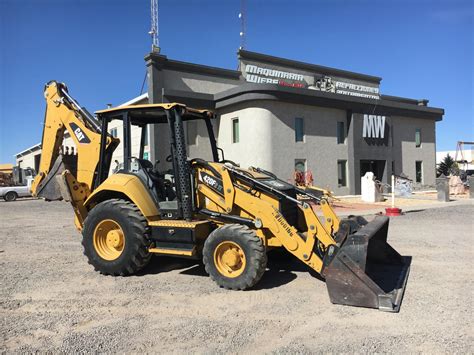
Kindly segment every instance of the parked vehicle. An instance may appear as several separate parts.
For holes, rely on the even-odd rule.
[[[9,202],[14,201],[18,198],[25,197],[30,197],[32,196],[31,191],[31,186],[33,179],[34,178],[30,178],[28,179],[27,180],[27,185],[19,186],[12,186],[0,187],[0,198],[2,198],[6,201]]]
[[[22,168],[19,166],[13,166],[13,164],[0,164],[0,187],[17,186],[26,186],[28,179],[33,179],[36,175],[36,171],[30,167],[26,168]]]

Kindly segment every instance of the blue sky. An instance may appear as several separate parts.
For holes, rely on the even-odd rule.
[[[444,108],[446,112],[443,122],[437,124],[437,150],[455,149],[457,140],[474,140],[473,113],[473,2],[452,0],[351,0],[295,0],[279,1],[247,0],[247,50],[369,74],[382,77],[381,93],[414,98],[428,98],[431,106]],[[43,96],[43,85],[52,78],[66,83],[74,97],[91,111],[104,108],[108,102],[117,105],[138,95],[145,75],[144,55],[150,50],[150,35],[149,0],[0,0],[0,163],[13,161],[13,154],[40,141],[45,107]],[[162,53],[173,59],[227,68],[236,69],[240,26],[238,16],[241,1],[235,0],[160,0],[160,38]]]

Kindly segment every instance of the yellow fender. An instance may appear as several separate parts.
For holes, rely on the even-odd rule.
[[[148,190],[137,176],[117,173],[112,175],[103,182],[87,199],[84,203],[84,206],[88,209],[94,205],[107,199],[125,197],[136,205],[147,220],[153,220],[159,215],[159,211]]]

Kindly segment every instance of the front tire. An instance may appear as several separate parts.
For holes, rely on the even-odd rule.
[[[84,253],[95,270],[105,275],[122,276],[132,275],[146,266],[151,259],[151,255],[148,251],[149,243],[148,239],[149,229],[145,219],[136,206],[128,201],[120,199],[111,199],[98,204],[90,211],[84,223],[83,240]]]
[[[10,191],[5,194],[4,199],[6,202],[10,202],[14,201],[18,198],[18,194],[17,193],[13,191]]]
[[[212,232],[208,237],[205,242],[203,250],[203,260],[206,271],[210,276],[219,286],[227,289],[240,290],[244,290],[252,287],[261,279],[266,268],[267,259],[265,249],[261,239],[250,229],[246,226],[235,224],[229,224],[221,227]]]

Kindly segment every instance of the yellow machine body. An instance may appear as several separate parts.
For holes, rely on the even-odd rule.
[[[131,201],[138,207],[145,218],[150,222],[159,218],[159,212],[157,207],[146,188],[136,176],[117,173],[110,176],[96,189],[93,192],[84,203],[85,209],[90,209],[96,204],[111,198],[124,198]]]
[[[192,109],[180,104],[159,104],[118,107],[97,112],[97,118],[90,114],[69,96],[65,85],[52,81],[45,87],[46,110],[40,170],[32,186],[32,193],[47,200],[65,200],[71,203],[75,213],[75,225],[82,231],[85,253],[96,270],[110,275],[130,275],[144,267],[152,254],[202,258],[209,274],[222,288],[241,289],[252,287],[260,278],[265,270],[267,252],[274,248],[283,248],[326,278],[331,302],[398,312],[408,275],[409,263],[387,244],[388,219],[380,218],[370,223],[360,218],[339,219],[328,202],[326,192],[318,197],[280,180],[270,172],[257,168],[243,169],[231,161],[219,158],[210,120],[214,116],[210,111]],[[131,157],[130,131],[131,124],[142,128],[142,145],[146,124],[164,123],[170,129],[171,153],[167,160],[172,163],[171,180],[146,159]],[[204,119],[208,129],[214,160],[188,159],[186,155],[183,120]],[[124,168],[110,175],[111,156],[120,141],[107,133],[107,123],[114,119],[122,119],[124,126]],[[62,154],[61,148],[65,131],[69,132],[77,148],[77,158]],[[389,291],[385,282],[388,268],[396,274],[397,282]],[[313,207],[316,202],[320,207],[321,215],[317,215]]]

